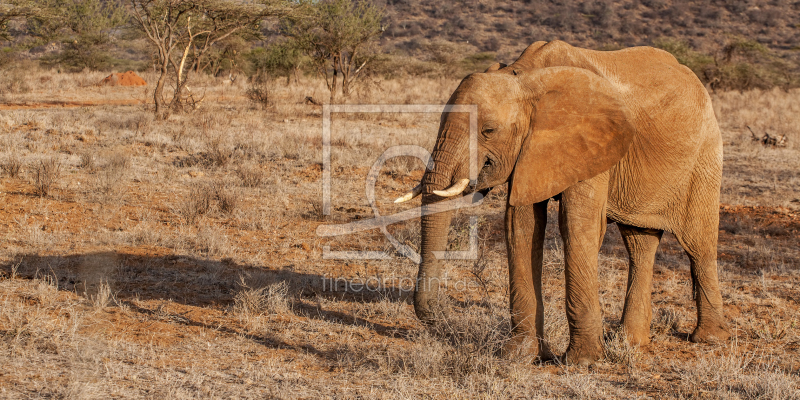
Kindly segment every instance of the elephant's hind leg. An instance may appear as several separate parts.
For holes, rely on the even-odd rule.
[[[523,354],[537,356],[543,360],[553,359],[552,354],[544,341],[542,290],[541,283],[543,260],[543,248],[547,218],[547,201],[536,204],[518,207],[508,205],[506,212],[506,229],[509,269],[510,302],[512,326],[512,338],[504,348],[504,352],[510,354]]]
[[[707,233],[714,238],[714,246],[700,246],[690,241],[685,241],[679,238],[690,259],[691,274],[697,311],[697,326],[690,336],[690,340],[695,343],[721,341],[727,340],[730,336],[723,312],[723,304],[720,290],[717,267],[716,252],[716,245],[717,231]]]
[[[630,258],[627,287],[622,320],[623,327],[630,344],[643,345],[650,343],[649,335],[652,316],[651,294],[652,290],[653,265],[656,251],[662,237],[663,231],[618,224],[624,243]]]
[[[697,218],[691,223],[687,223],[684,229],[675,233],[676,237],[688,255],[690,260],[691,274],[697,310],[697,325],[690,337],[691,341],[697,343],[727,340],[730,336],[723,312],[723,305],[719,282],[717,264],[718,216],[718,202],[711,205],[706,218]]]

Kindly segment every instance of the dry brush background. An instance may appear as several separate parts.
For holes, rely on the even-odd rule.
[[[800,92],[776,90],[712,94],[725,141],[719,253],[723,294],[734,339],[717,345],[695,345],[686,340],[695,323],[688,261],[673,236],[664,235],[655,266],[653,343],[639,350],[628,345],[618,334],[627,271],[625,251],[616,228],[611,225],[600,256],[601,301],[606,325],[606,359],[589,369],[532,363],[524,358],[496,356],[508,332],[507,277],[502,227],[505,190],[497,187],[482,207],[461,211],[451,232],[453,250],[467,246],[467,219],[479,217],[480,259],[448,265],[450,311],[437,326],[425,328],[415,320],[406,282],[417,273],[414,264],[401,257],[380,261],[322,260],[322,250],[393,250],[379,231],[328,239],[315,235],[317,226],[373,217],[364,194],[364,180],[374,160],[389,146],[403,144],[433,147],[439,115],[383,114],[336,114],[333,123],[333,213],[321,216],[321,108],[303,100],[325,94],[324,83],[306,79],[299,84],[270,86],[271,103],[259,107],[246,100],[247,82],[211,78],[195,83],[207,98],[199,110],[155,121],[147,103],[147,88],[94,87],[104,73],[56,74],[48,70],[4,70],[0,123],[0,317],[0,398],[468,398],[797,398],[800,394],[800,239]],[[442,104],[459,82],[455,80],[419,78],[370,82],[348,100],[355,104]],[[551,224],[545,254],[546,337],[556,351],[564,351],[568,337],[563,305],[563,262],[557,228]],[[376,186],[377,202],[383,216],[419,205],[395,205],[391,201],[421,178],[421,162],[395,158],[382,170]],[[415,247],[419,241],[418,221],[389,227],[400,241]],[[760,134],[787,135],[786,148],[765,147],[751,140],[747,125]],[[387,285],[369,290],[331,290],[331,278],[353,283],[382,281]]]

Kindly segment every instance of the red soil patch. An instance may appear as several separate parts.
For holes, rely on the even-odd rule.
[[[132,71],[128,71],[124,73],[114,73],[103,79],[98,85],[103,86],[145,86],[146,84],[145,80]]]

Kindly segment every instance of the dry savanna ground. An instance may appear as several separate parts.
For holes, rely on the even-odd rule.
[[[416,272],[415,264],[397,254],[378,229],[332,238],[317,236],[317,227],[374,217],[365,195],[365,177],[376,159],[390,146],[411,144],[432,148],[439,116],[435,114],[334,114],[332,125],[332,214],[322,215],[322,115],[320,106],[303,104],[305,97],[326,98],[323,84],[306,78],[299,84],[273,86],[273,104],[265,108],[247,102],[245,81],[205,78],[192,88],[207,96],[199,110],[154,121],[145,88],[94,87],[103,74],[63,74],[35,69],[0,72],[0,165],[0,398],[729,398],[788,399],[800,397],[800,245],[800,91],[721,93],[713,95],[725,142],[725,174],[722,191],[719,268],[733,339],[714,345],[692,344],[686,339],[696,323],[688,260],[673,237],[665,234],[655,265],[653,342],[634,349],[618,333],[627,272],[625,251],[615,226],[610,226],[600,257],[601,300],[606,326],[606,359],[589,368],[533,363],[526,358],[497,356],[497,350],[508,337],[507,274],[502,229],[505,189],[497,187],[480,207],[460,210],[451,233],[453,250],[469,247],[467,222],[473,215],[479,219],[477,260],[451,261],[446,269],[448,311],[434,327],[420,326],[409,303],[409,285]],[[350,98],[349,103],[442,104],[458,83],[454,79],[371,82]],[[545,258],[546,338],[557,352],[564,351],[568,337],[563,305],[563,261],[557,227],[550,225]],[[376,180],[376,204],[382,216],[413,208],[418,201],[396,206],[392,200],[415,184],[422,174],[421,162],[406,157],[388,160]],[[395,256],[382,260],[324,260],[323,247],[336,251],[353,250],[386,251]],[[419,240],[418,220],[391,225],[388,230],[401,242],[416,248]],[[759,134],[787,135],[788,147],[772,149],[751,140],[747,125]]]

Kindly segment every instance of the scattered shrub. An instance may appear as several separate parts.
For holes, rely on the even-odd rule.
[[[665,335],[678,330],[680,322],[680,315],[675,310],[663,308],[656,311],[652,324],[652,330],[657,335]]]
[[[191,187],[189,194],[179,205],[177,212],[188,224],[194,224],[199,217],[210,211],[215,193],[214,189],[207,185],[197,184]]]
[[[732,40],[718,50],[715,55],[707,55],[694,50],[687,42],[669,38],[662,38],[653,42],[654,46],[669,52],[680,62],[692,70],[704,84],[715,90],[735,90],[766,89],[774,87],[791,88],[800,84],[800,77],[788,62],[781,59],[764,46],[751,40],[739,39]]]
[[[264,179],[264,175],[262,171],[258,166],[250,165],[243,165],[236,168],[236,173],[241,181],[243,186],[250,188],[254,188],[260,186]]]
[[[96,168],[96,158],[93,152],[89,151],[84,151],[78,156],[80,157],[79,166],[80,168],[85,169],[90,172],[94,172]]]
[[[97,177],[98,181],[98,189],[104,194],[110,194],[117,191],[128,172],[130,168],[130,159],[126,154],[119,152],[114,152],[105,161],[103,165],[99,167],[99,173]],[[80,161],[83,163],[83,154]]]
[[[309,63],[309,58],[305,56],[294,41],[288,40],[287,41],[276,43],[265,48],[259,47],[250,51],[245,57],[251,64],[253,69],[258,72],[254,76],[261,74],[266,74],[273,77],[286,77],[287,85],[294,74],[296,80],[301,68]]]
[[[270,76],[264,73],[260,73],[251,78],[250,84],[245,93],[247,98],[252,102],[259,106],[263,109],[267,109],[273,105],[273,82]]]
[[[624,365],[630,373],[635,369],[642,356],[642,355],[635,346],[629,343],[623,330],[614,330],[607,335],[604,346],[604,354],[607,361]]]
[[[215,186],[215,197],[217,201],[217,208],[222,212],[226,214],[232,214],[238,206],[239,200],[239,193],[233,188],[223,183],[217,183]]]
[[[205,142],[206,152],[208,159],[212,165],[219,167],[225,166],[231,159],[234,153],[233,149],[229,144],[226,137],[218,134],[217,134],[207,136]]]
[[[20,174],[23,166],[23,162],[20,158],[15,155],[10,155],[0,164],[0,168],[8,177],[13,178],[17,178]]]
[[[56,185],[61,175],[61,171],[62,165],[57,158],[51,158],[41,161],[33,167],[33,176],[35,193],[42,197],[47,196],[53,189]]]
[[[289,285],[286,281],[282,281],[258,288],[252,288],[245,284],[243,277],[241,283],[244,289],[235,295],[233,310],[240,318],[251,318],[259,316],[291,313],[292,308],[292,303],[289,294]]]

